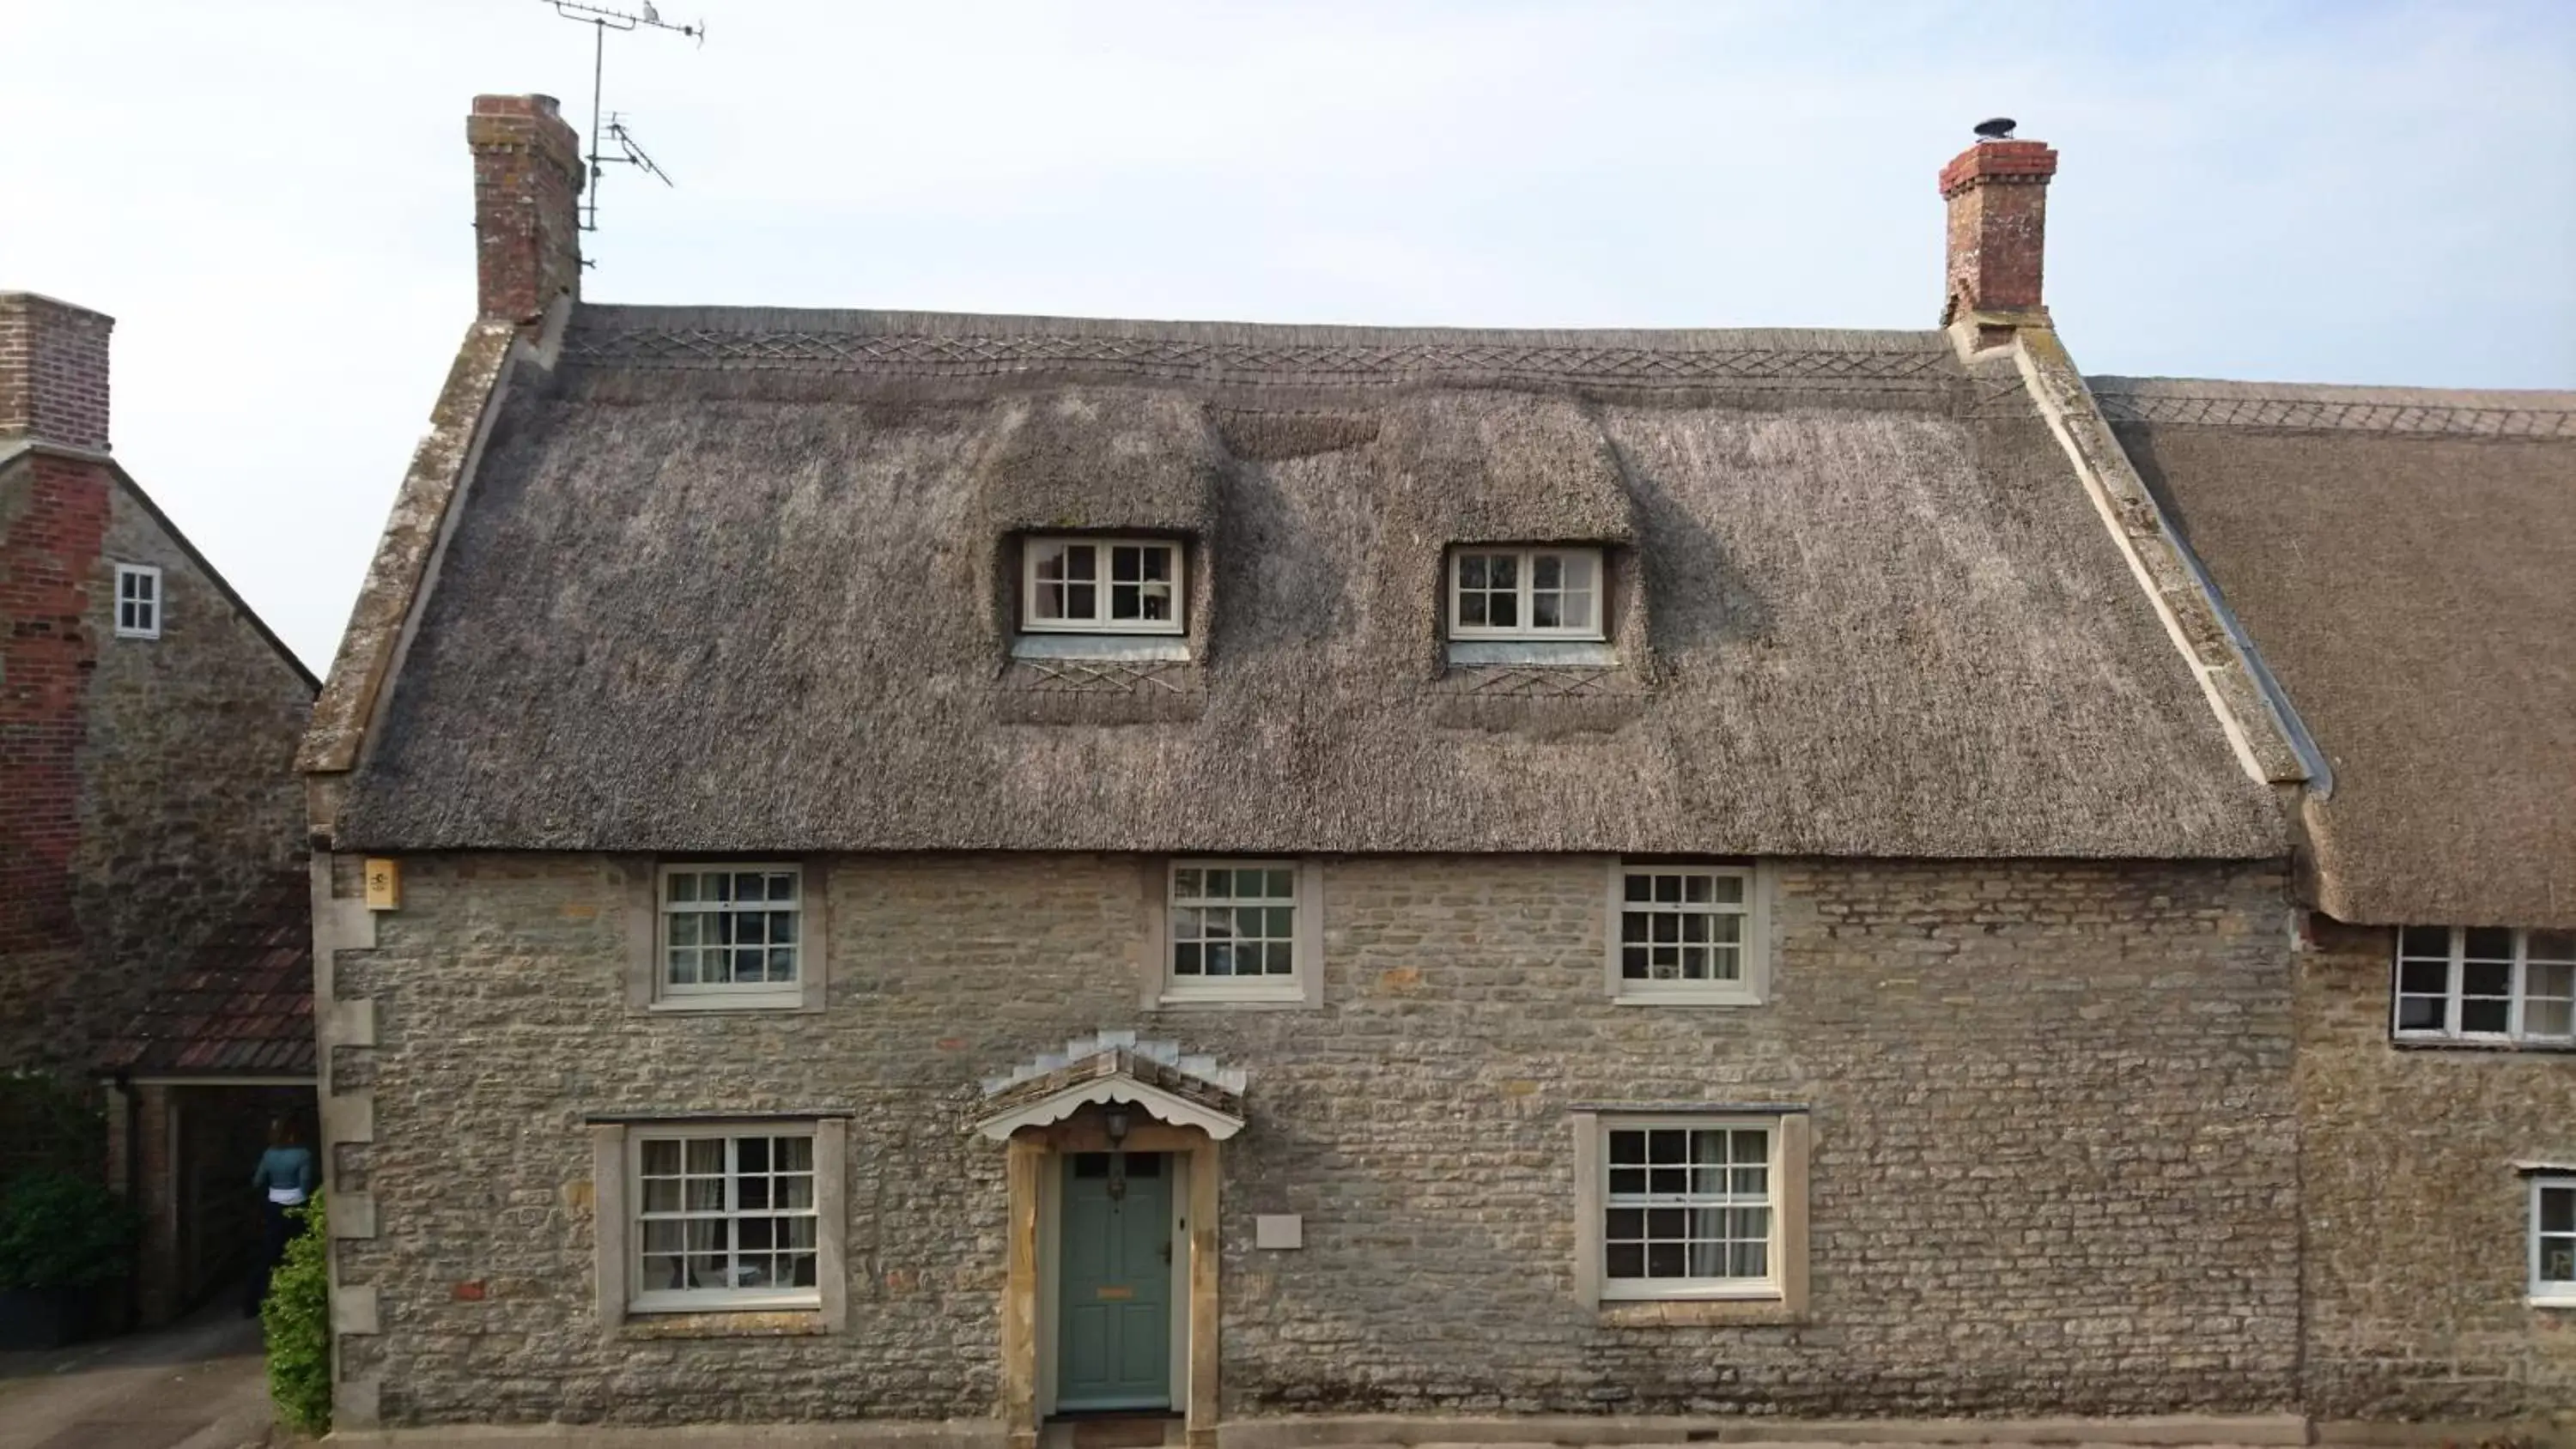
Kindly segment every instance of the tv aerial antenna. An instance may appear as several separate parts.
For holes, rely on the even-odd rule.
[[[621,113],[602,111],[605,38],[610,33],[654,29],[692,38],[702,46],[707,33],[705,23],[677,24],[664,21],[649,0],[642,0],[638,14],[570,0],[547,0],[561,17],[594,26],[594,82],[587,193],[581,205],[579,229],[597,232],[600,185],[606,164],[625,164],[670,186],[675,184],[634,138]],[[603,154],[603,132],[619,154]]]

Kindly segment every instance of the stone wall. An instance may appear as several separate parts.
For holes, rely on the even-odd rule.
[[[2564,1052],[2394,1046],[2390,1039],[2394,932],[2314,918],[2313,945],[2298,956],[2298,1095],[2303,1122],[2302,1177],[2306,1223],[2307,1377],[2312,1412],[2323,1418],[2487,1419],[2576,1409],[2576,1312],[2527,1306],[2528,1183],[2511,1165],[2519,1159],[2576,1160],[2576,1057]]]
[[[113,1032],[169,973],[191,962],[210,934],[229,925],[259,888],[295,871],[304,857],[303,786],[292,760],[313,703],[313,687],[131,488],[114,489],[102,552],[92,573],[87,626],[98,643],[81,752],[80,845],[75,859],[73,904],[91,959],[124,967],[107,975],[117,989],[86,993],[94,1027]],[[114,567],[119,563],[156,565],[163,571],[160,638],[147,640],[114,637]]]
[[[335,1054],[334,1089],[372,1094],[372,1141],[338,1148],[339,1191],[372,1195],[376,1234],[339,1245],[343,1288],[374,1292],[381,1333],[343,1339],[343,1378],[375,1380],[385,1422],[989,1416],[996,1411],[1004,1197],[999,1146],[961,1131],[981,1078],[1089,1029],[1129,1026],[1250,1069],[1251,1125],[1224,1152],[1224,1389],[1227,1415],[1363,1410],[1748,1411],[1815,1415],[2279,1410],[2293,1404],[2299,1339],[2287,905],[2269,867],[1786,863],[1778,873],[1774,998],[1758,1009],[1612,1007],[1604,998],[1605,869],[1597,858],[1353,859],[1327,863],[1322,1009],[1141,1011],[1137,966],[1154,866],[1125,857],[843,858],[829,869],[830,1000],[821,1014],[655,1014],[626,1004],[631,862],[595,857],[442,856],[406,860],[403,909],[377,918],[376,949],[337,955],[334,995],[373,1000],[377,1045]],[[602,1328],[592,1310],[588,1113],[850,1110],[849,1331],[831,1337],[675,1339]],[[1805,1102],[1814,1115],[1811,1313],[1797,1326],[1625,1327],[1573,1295],[1572,1103],[1671,1100]],[[1252,1215],[1303,1213],[1303,1250],[1255,1251]]]
[[[292,771],[293,750],[311,706],[311,686],[108,464],[38,454],[18,464],[0,487],[0,793],[9,803],[0,814],[0,1065],[85,1070],[100,1044],[263,882],[292,869],[301,852],[301,781]],[[115,635],[115,564],[155,564],[163,570],[163,631],[157,640]]]

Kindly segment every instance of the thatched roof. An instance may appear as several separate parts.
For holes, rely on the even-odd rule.
[[[2576,393],[2440,391],[2099,378],[2092,386],[2141,473],[2160,492],[2328,759],[2332,790],[2305,806],[2320,908],[2351,922],[2576,926]]]
[[[1937,332],[1461,332],[589,306],[575,313],[550,383],[516,387],[483,452],[399,675],[336,822],[343,848],[1665,851],[1913,856],[2265,857],[2285,848],[2272,796],[2246,775],[2011,367],[1965,369]],[[1188,662],[1011,662],[1007,533],[1024,528],[1168,529],[1193,541]],[[1459,541],[1597,541],[1612,548],[1612,668],[1449,667],[1438,632],[1442,550]]]

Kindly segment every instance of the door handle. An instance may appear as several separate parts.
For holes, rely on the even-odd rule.
[[[1172,1243],[1168,1235],[1158,1249],[1163,1263],[1168,1267],[1172,1261]]]

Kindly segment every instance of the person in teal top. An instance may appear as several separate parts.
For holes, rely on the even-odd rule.
[[[268,1145],[253,1172],[252,1187],[263,1192],[263,1244],[261,1256],[250,1278],[243,1315],[255,1316],[296,1227],[288,1211],[307,1202],[319,1179],[315,1155],[301,1142],[301,1133],[291,1120],[282,1117],[271,1120]]]

